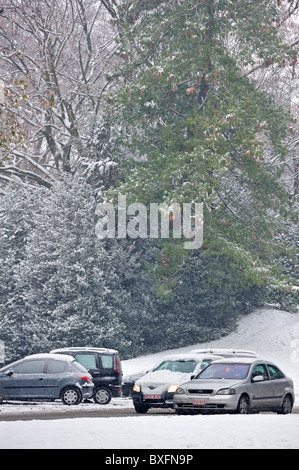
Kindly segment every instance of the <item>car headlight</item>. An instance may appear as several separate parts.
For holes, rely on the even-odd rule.
[[[217,395],[232,395],[236,394],[236,393],[235,389],[225,388],[227,389],[220,389],[217,393]]]
[[[134,385],[133,387],[133,391],[136,392],[140,392],[141,390],[141,389],[140,385]]]
[[[178,387],[175,392],[177,394],[185,394],[185,390],[181,387]]]
[[[167,392],[170,393],[176,393],[177,389],[178,389],[179,385],[172,385],[168,387]]]

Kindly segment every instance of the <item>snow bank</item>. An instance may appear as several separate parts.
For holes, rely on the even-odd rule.
[[[0,448],[39,449],[114,449],[188,449],[191,454],[191,449],[299,449],[298,431],[299,419],[299,414],[283,416],[271,414],[253,415],[187,416],[164,415],[141,416],[122,418],[85,418],[45,421],[5,422],[0,423],[0,431],[1,435]]]

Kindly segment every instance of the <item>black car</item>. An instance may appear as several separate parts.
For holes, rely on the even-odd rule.
[[[51,353],[66,354],[73,356],[75,360],[85,367],[91,375],[94,383],[94,391],[93,398],[96,403],[104,405],[109,403],[112,397],[117,397],[121,396],[122,372],[121,362],[118,351],[111,349],[91,347],[71,347],[69,348],[64,348],[51,351]]]

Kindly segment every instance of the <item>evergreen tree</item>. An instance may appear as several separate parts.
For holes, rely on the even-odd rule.
[[[24,343],[25,332],[28,328],[23,295],[23,291],[19,289],[16,273],[20,265],[26,258],[26,248],[29,237],[34,227],[34,220],[38,218],[41,201],[45,195],[44,190],[40,188],[28,187],[16,184],[7,187],[6,192],[1,201],[0,218],[0,339],[6,343],[6,356],[8,361],[11,357],[17,357]]]
[[[242,272],[243,287],[273,285],[284,289],[292,279],[282,278],[280,266],[276,262],[283,248],[276,240],[276,235],[285,230],[283,223],[289,216],[297,224],[296,214],[292,212],[292,198],[280,179],[286,151],[283,144],[287,131],[287,118],[282,108],[277,107],[270,96],[258,90],[246,75],[246,67],[258,62],[260,66],[294,59],[294,51],[280,41],[278,32],[279,12],[276,0],[255,2],[219,0],[168,0],[164,1],[128,0],[121,4],[117,21],[122,32],[118,51],[124,65],[116,72],[124,79],[124,85],[115,98],[111,97],[111,122],[120,124],[124,132],[119,137],[123,151],[124,177],[117,190],[133,201],[137,200],[148,205],[153,202],[179,203],[196,201],[204,203],[204,257],[218,256],[219,271],[229,268],[238,280]],[[162,245],[161,258],[167,252],[169,272],[162,276],[167,284],[180,263],[174,253],[178,252],[178,241]],[[277,166],[270,163],[270,156],[280,162]]]

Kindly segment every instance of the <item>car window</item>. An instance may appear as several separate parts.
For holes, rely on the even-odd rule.
[[[101,355],[101,359],[102,367],[105,369],[112,369],[113,367],[113,356],[109,355]]]
[[[53,374],[65,372],[67,368],[67,364],[69,364],[65,361],[56,360],[50,359],[48,362],[47,369],[47,373],[49,374]]]
[[[197,364],[198,364],[197,361],[190,360],[188,361],[175,361],[167,360],[169,361],[164,361],[158,366],[154,369],[154,371],[165,370],[169,370],[173,372],[192,373],[194,370]]]
[[[79,363],[75,361],[72,362],[72,367],[78,371],[81,372],[86,373],[86,368],[82,365]]]
[[[80,363],[82,365],[87,369],[93,369],[97,368],[96,362],[96,358],[95,354],[76,354],[75,357],[76,361]]]
[[[273,365],[269,365],[268,363],[268,368],[270,376],[271,381],[272,380],[276,379],[280,379],[284,378],[284,374],[275,366]]]
[[[201,362],[200,370],[202,370],[206,368],[212,361],[211,359],[203,359],[202,364]]]
[[[27,361],[17,365],[13,368],[14,374],[27,374],[42,373],[44,372],[45,360],[35,360],[33,361]]]
[[[212,363],[202,371],[196,378],[201,379],[240,379],[245,379],[248,373],[250,367],[248,364],[236,363]]]
[[[269,380],[267,369],[265,365],[263,364],[259,364],[254,367],[252,374],[252,378],[257,377],[255,376],[260,376],[260,375],[264,377],[264,380]]]

